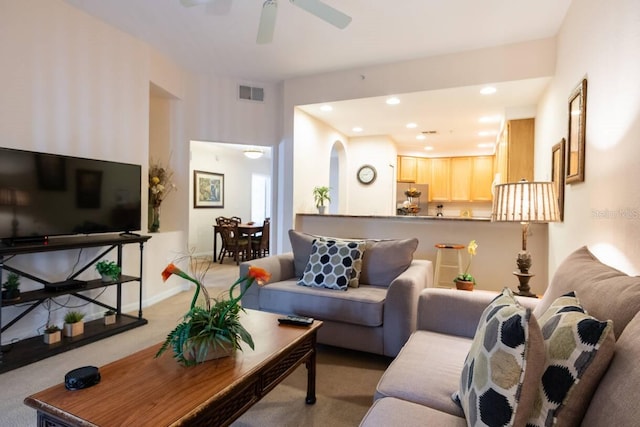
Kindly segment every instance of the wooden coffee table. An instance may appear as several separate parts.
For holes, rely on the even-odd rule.
[[[72,392],[60,384],[27,397],[23,403],[38,410],[38,426],[213,426],[227,426],[271,390],[301,364],[306,363],[308,378],[306,403],[315,403],[316,348],[316,335],[323,322],[317,321],[310,327],[278,325],[277,315],[248,309],[241,322],[254,338],[255,351],[245,346],[233,356],[206,362],[194,367],[185,368],[176,362],[170,350],[158,358],[154,358],[160,344],[145,349],[100,368],[101,382],[93,387]]]

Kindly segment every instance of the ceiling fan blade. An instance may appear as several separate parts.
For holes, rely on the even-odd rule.
[[[352,19],[351,17],[336,9],[318,0],[290,0],[291,3],[314,15],[330,24],[334,25],[338,28],[343,29],[348,26]]]
[[[266,0],[263,4],[257,36],[257,44],[266,44],[272,42],[275,27],[277,12],[277,4],[276,0]]]
[[[180,0],[180,3],[185,7],[190,7],[194,6],[201,5],[211,2],[213,0]]]

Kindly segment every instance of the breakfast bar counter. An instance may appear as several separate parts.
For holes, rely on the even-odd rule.
[[[295,230],[312,234],[346,238],[400,239],[416,237],[420,241],[414,257],[420,259],[428,259],[435,263],[436,252],[435,243],[457,243],[466,245],[472,240],[476,240],[478,244],[477,254],[473,259],[470,271],[477,280],[476,289],[501,291],[504,285],[516,289],[518,281],[512,272],[517,269],[516,258],[521,248],[521,223],[491,222],[490,218],[482,217],[388,216],[352,215],[337,214],[323,215],[307,213],[297,213],[295,220]],[[527,248],[531,254],[533,262],[531,272],[534,276],[530,283],[533,293],[542,294],[546,288],[548,279],[548,224],[530,224]],[[463,258],[466,262],[466,252]]]

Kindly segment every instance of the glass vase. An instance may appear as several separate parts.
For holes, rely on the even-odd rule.
[[[159,220],[160,212],[160,206],[151,206],[150,204],[149,208],[148,223],[148,228],[149,232],[158,232],[160,227],[160,218]]]

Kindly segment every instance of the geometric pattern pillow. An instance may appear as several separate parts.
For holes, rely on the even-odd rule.
[[[505,288],[502,293],[491,302],[481,316],[471,348],[465,361],[460,383],[460,389],[451,397],[462,406],[468,426],[524,426],[529,416],[536,393],[536,386],[539,382],[544,362],[544,349],[541,333],[536,320],[528,309],[519,304],[510,289]]]
[[[362,269],[363,261],[363,256],[366,246],[366,242],[361,240],[338,239],[332,238],[323,237],[319,237],[319,240],[325,242],[329,242],[331,241],[345,243],[356,243],[360,253],[352,252],[353,262],[352,269],[349,281],[348,286],[356,288],[359,287],[359,282]]]
[[[346,291],[348,286],[355,259],[361,259],[364,245],[357,242],[325,241],[317,240],[313,242],[310,256],[302,277],[298,282],[299,285],[314,287],[319,287]]]
[[[540,323],[546,350],[546,362],[539,386],[537,395],[528,424],[536,427],[558,425],[579,425],[595,391],[613,356],[615,343],[613,324],[612,320],[600,321],[587,314],[581,305],[575,293],[571,292],[556,299],[540,319]]]

